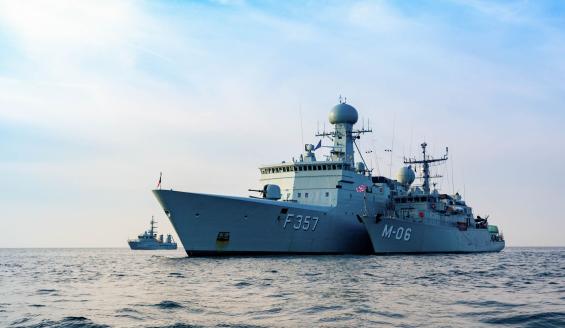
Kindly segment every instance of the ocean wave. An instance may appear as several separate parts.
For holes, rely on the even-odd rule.
[[[97,324],[93,322],[89,319],[85,317],[79,316],[69,316],[57,321],[55,321],[46,319],[34,324],[25,325],[17,324],[12,324],[12,327],[27,328],[83,328],[106,328],[111,326],[101,324]]]
[[[328,311],[337,310],[343,309],[343,306],[339,305],[327,306],[322,305],[318,305],[305,309],[304,312],[307,313],[316,313]]]
[[[161,326],[150,326],[147,328],[202,328],[206,326],[188,324],[184,323],[175,323],[173,324]]]
[[[457,301],[455,302],[456,304],[467,305],[480,308],[486,307],[509,308],[518,307],[526,305],[527,304],[521,304],[501,302],[493,300],[473,301],[466,301],[460,300],[462,301]]]
[[[241,324],[239,323],[235,324],[224,323],[216,325],[216,327],[223,328],[245,328],[265,328],[265,326],[256,325],[246,324]]]
[[[243,281],[241,282],[239,282],[233,285],[236,287],[246,287],[251,285],[251,283]]]
[[[157,304],[154,305],[162,309],[172,309],[180,308],[184,307],[180,304],[176,302],[168,300],[164,300]]]
[[[565,327],[565,312],[538,312],[538,313],[510,315],[483,319],[482,322],[491,324],[514,325],[519,325],[527,327]]]
[[[41,295],[53,295],[57,293],[59,291],[56,289],[38,289],[36,292],[36,294]]]

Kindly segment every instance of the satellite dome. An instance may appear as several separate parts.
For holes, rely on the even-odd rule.
[[[331,110],[329,114],[329,120],[331,124],[343,123],[347,123],[354,124],[358,121],[358,114],[356,109],[352,106],[348,104],[344,103],[339,103],[338,105],[334,106]]]
[[[415,173],[412,168],[411,166],[407,166],[400,168],[398,172],[397,173],[397,181],[405,185],[410,185],[414,182],[415,178]]]

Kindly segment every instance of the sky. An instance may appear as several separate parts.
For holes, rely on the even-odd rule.
[[[419,155],[419,144],[426,141],[432,154],[439,157],[448,146],[450,161],[435,172],[444,176],[436,181],[442,192],[459,191],[478,215],[490,215],[490,221],[501,228],[509,246],[565,246],[564,192],[565,127],[565,1],[483,1],[479,0],[365,1],[20,1],[0,0],[0,222],[3,232],[0,247],[127,247],[126,240],[145,230],[153,214],[162,233],[174,231],[151,192],[163,171],[163,187],[177,190],[247,196],[247,189],[258,187],[259,165],[289,160],[302,152],[304,143],[317,143],[316,128],[330,127],[326,116],[341,94],[374,129],[359,142],[374,173],[388,176],[401,166],[403,156]]]

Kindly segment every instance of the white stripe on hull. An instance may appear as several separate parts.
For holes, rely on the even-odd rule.
[[[365,254],[373,252],[370,241],[364,225],[357,218],[355,213],[337,214],[335,207],[316,206],[269,200],[193,193],[163,190],[154,190],[154,194],[166,212],[188,254],[247,254],[251,253],[266,254],[334,254],[338,253],[349,254]],[[229,233],[229,240],[221,240],[220,233]]]
[[[497,252],[502,250],[505,246],[504,241],[493,241],[487,229],[476,229],[472,228],[462,231],[454,226],[448,226],[433,224],[420,223],[396,219],[384,218],[377,223],[375,217],[368,217],[363,219],[369,233],[375,254],[386,253],[447,253],[480,252]]]

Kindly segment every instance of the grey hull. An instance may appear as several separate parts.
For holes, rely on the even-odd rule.
[[[177,249],[177,245],[175,244],[152,244],[146,243],[128,242],[130,249],[135,250],[173,250]]]
[[[367,217],[363,219],[372,242],[374,253],[378,254],[395,253],[461,253],[484,252],[500,252],[505,246],[505,241],[494,241],[487,229],[480,229],[470,228],[466,230],[461,230],[455,226],[443,225],[388,218],[377,220],[373,217]]]
[[[365,227],[354,213],[336,213],[336,207],[317,206],[261,199],[213,195],[163,190],[154,190],[153,192],[168,216],[182,243],[189,256],[231,255],[304,254],[368,254],[372,252],[372,247]]]

